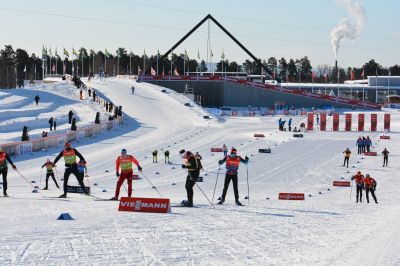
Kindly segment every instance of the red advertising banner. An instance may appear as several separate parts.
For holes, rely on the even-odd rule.
[[[371,114],[371,131],[373,132],[377,131],[377,114]]]
[[[304,193],[279,193],[279,200],[302,200],[306,199],[304,197]]]
[[[377,152],[364,152],[364,155],[367,156],[377,156]]]
[[[345,117],[345,131],[351,131],[352,115],[353,114],[346,114]]]
[[[307,129],[308,131],[312,131],[313,129],[314,118],[314,114],[312,113],[308,113],[307,125]]]
[[[321,131],[325,131],[326,129],[326,113],[321,113],[320,116],[320,129]]]
[[[255,133],[254,136],[254,137],[258,138],[261,137],[265,137],[265,135],[263,134],[259,134]]]
[[[390,132],[390,114],[384,114],[384,130],[388,132]]]
[[[169,213],[170,211],[170,200],[168,199],[156,198],[150,198],[122,197],[120,201],[119,207],[118,211],[137,212],[141,212],[162,213]]]
[[[351,184],[350,181],[333,181],[333,186],[346,187],[350,187]]]
[[[358,115],[358,131],[364,131],[364,124],[365,118],[365,114],[361,113],[359,114]]]
[[[380,136],[380,139],[390,139],[390,136],[387,136],[384,135]]]
[[[333,131],[339,131],[339,114],[335,113],[334,115],[333,113]]]
[[[211,148],[211,152],[223,152],[223,149],[221,148]]]

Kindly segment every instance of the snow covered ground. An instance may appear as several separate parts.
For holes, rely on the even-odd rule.
[[[104,199],[113,196],[116,181],[115,172],[115,160],[122,147],[137,158],[143,167],[143,172],[157,187],[162,194],[176,204],[186,197],[184,186],[186,175],[180,167],[181,161],[177,152],[183,148],[203,155],[204,183],[198,183],[208,197],[212,197],[218,170],[217,162],[222,154],[209,152],[211,147],[236,147],[240,155],[250,157],[248,172],[250,187],[250,207],[244,198],[247,194],[246,166],[242,164],[239,173],[240,200],[247,206],[237,207],[234,203],[232,187],[228,190],[226,205],[212,207],[196,186],[194,200],[197,208],[172,208],[172,214],[125,213],[117,211],[118,203],[111,201],[97,201],[81,195],[72,194],[66,199],[43,198],[40,194],[32,194],[30,185],[14,171],[9,171],[9,198],[0,198],[0,265],[111,265],[249,265],[400,265],[400,234],[399,155],[400,139],[400,115],[393,113],[391,140],[378,140],[381,133],[364,133],[371,137],[378,155],[386,147],[390,150],[389,168],[382,168],[382,157],[357,156],[355,144],[358,132],[330,132],[331,119],[327,124],[328,131],[306,133],[304,139],[294,139],[290,132],[276,132],[278,117],[244,117],[228,118],[222,124],[215,119],[208,120],[202,119],[202,111],[185,106],[173,92],[163,93],[160,87],[144,83],[135,83],[135,95],[131,95],[132,82],[125,80],[107,80],[88,83],[103,95],[122,106],[125,113],[125,125],[115,132],[79,143],[77,148],[87,160],[90,178],[85,182],[91,185],[93,194]],[[378,181],[377,196],[379,204],[355,203],[355,189],[332,187],[332,180],[348,180],[358,170],[368,173]],[[30,180],[40,183],[41,166],[47,158],[54,159],[59,150],[51,149],[45,152],[14,158],[19,171]],[[134,182],[134,195],[148,197],[158,196],[144,178]],[[281,201],[277,199],[279,192],[301,192],[306,194],[305,201]],[[6,92],[15,94],[8,101],[9,107],[23,111],[24,105],[16,106],[23,95],[14,91]],[[343,159],[342,151],[349,146],[353,152],[349,169],[342,167]],[[50,191],[41,191],[46,197],[57,196],[62,193],[50,182]],[[55,219],[63,212],[69,212],[75,221],[59,221]],[[171,152],[172,165],[164,164],[162,154],[168,148]],[[219,175],[216,196],[221,195],[223,183],[223,169]],[[152,163],[151,151],[159,149],[159,164]],[[258,154],[258,148],[272,148],[272,154]],[[266,138],[254,139],[253,133],[264,133]],[[301,117],[294,117],[295,125],[306,120]],[[378,130],[382,128],[382,114],[379,114]],[[70,183],[75,184],[76,180],[71,176]],[[63,171],[61,162],[58,171]],[[120,194],[127,195],[123,188]]]
[[[68,112],[72,110],[77,121],[78,128],[86,126],[94,122],[96,112],[101,112],[101,121],[106,121],[108,117],[99,105],[89,100],[86,92],[84,92],[84,101],[79,100],[79,90],[69,82],[65,81],[59,83],[35,85],[24,88],[13,90],[0,90],[0,143],[5,143],[15,141],[20,141],[22,133],[22,127],[27,125],[31,139],[41,138],[42,131],[49,131],[49,120],[52,116],[57,122],[57,132],[49,132],[49,136],[62,133],[71,128],[68,122]],[[35,95],[39,95],[40,101],[38,107],[34,101]]]

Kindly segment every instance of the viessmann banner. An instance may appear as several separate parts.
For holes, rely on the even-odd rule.
[[[135,212],[140,212],[163,213],[167,213],[171,212],[170,209],[170,201],[169,199],[157,198],[152,198],[122,197],[120,201],[119,207],[118,211]]]

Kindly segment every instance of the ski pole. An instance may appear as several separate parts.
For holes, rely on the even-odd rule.
[[[250,199],[249,190],[249,186],[248,171],[248,166],[246,163],[246,170],[247,180],[248,194],[248,203],[250,207]]]
[[[29,180],[16,169],[14,170],[29,184],[34,190],[35,188]],[[45,196],[38,190],[37,190],[41,196],[45,198]]]
[[[190,178],[195,184],[199,189],[201,192],[205,197],[211,205],[214,209],[215,208],[213,204],[201,188],[197,183],[188,172],[188,175]]]
[[[152,187],[152,188],[156,190],[159,195],[164,198],[164,197],[159,191],[152,183],[142,171],[141,173]]]
[[[42,176],[43,172],[43,168],[41,168],[40,182],[40,187],[41,185]]]
[[[215,193],[217,185],[219,175],[220,169],[220,165],[218,168],[217,174],[216,181],[213,194],[212,201],[213,202],[214,201]]]
[[[353,185],[351,183],[351,188],[350,197],[350,201],[352,197],[352,191]],[[358,199],[357,198],[357,200],[358,200]]]

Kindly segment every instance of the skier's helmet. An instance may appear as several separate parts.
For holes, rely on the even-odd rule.
[[[71,144],[69,142],[65,142],[64,147],[67,148],[71,148]]]
[[[232,155],[236,155],[237,154],[237,150],[234,148],[232,148],[230,152]]]
[[[122,149],[121,152],[122,155],[126,155],[127,154],[127,150],[126,149]]]

